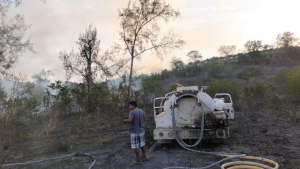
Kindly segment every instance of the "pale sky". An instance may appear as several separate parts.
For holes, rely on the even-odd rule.
[[[204,59],[219,55],[217,51],[221,45],[236,45],[238,50],[243,51],[243,45],[248,40],[262,40],[263,43],[270,44],[276,42],[276,36],[286,31],[294,32],[296,37],[300,37],[300,24],[299,20],[300,12],[299,8],[300,1],[294,0],[188,0],[168,0],[166,1],[181,12],[181,17],[174,21],[172,20],[167,24],[162,23],[162,33],[172,29],[186,41],[186,45],[180,50],[175,50],[166,56],[163,61],[153,56],[151,52],[145,54],[141,61],[136,61],[135,64],[139,70],[139,73],[148,73],[160,71],[163,69],[170,69],[170,63],[172,56],[181,57],[183,61],[187,61],[186,54],[192,50],[198,50],[204,57]],[[26,37],[31,36],[31,41],[34,45],[36,53],[27,52],[19,61],[15,66],[15,73],[21,72],[26,75],[28,80],[32,80],[31,76],[40,72],[41,69],[50,70],[55,74],[50,80],[65,80],[65,73],[63,69],[62,64],[58,57],[60,51],[65,51],[69,52],[72,48],[77,49],[75,42],[81,33],[91,24],[98,29],[98,39],[102,40],[100,46],[102,53],[107,49],[113,46],[114,42],[119,42],[118,33],[120,29],[118,15],[118,9],[126,7],[128,0],[47,0],[46,4],[37,0],[24,0],[20,7],[15,8],[11,7],[10,16],[18,13],[24,15],[27,24],[31,24],[31,28],[26,32]]]

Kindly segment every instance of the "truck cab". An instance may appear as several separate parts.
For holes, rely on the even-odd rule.
[[[230,94],[226,93],[217,93],[216,95],[215,93],[214,99],[219,99],[223,100],[225,104],[224,109],[224,111],[225,109],[228,116],[228,119],[234,119],[234,110],[232,98]]]

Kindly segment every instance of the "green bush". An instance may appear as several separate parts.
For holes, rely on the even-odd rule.
[[[195,61],[197,62],[189,62],[186,66],[186,71],[187,71],[189,75],[198,75],[202,73],[202,72],[201,62],[199,61]]]
[[[173,57],[172,62],[171,60],[172,73],[177,76],[184,76],[185,74],[185,69],[186,65],[184,63],[181,59],[182,58],[179,58]]]
[[[223,77],[229,75],[233,72],[233,67],[231,66],[226,65],[219,63],[207,63],[204,65],[204,69],[208,70],[210,78],[219,79],[225,78]]]
[[[289,92],[294,95],[297,96],[299,96],[300,94],[300,65],[296,66],[289,71],[286,77],[286,80],[285,85]]]
[[[239,53],[237,55],[237,59],[239,64],[247,64],[251,62],[251,61],[248,55],[247,54]]]
[[[224,59],[224,64],[229,64],[236,63],[237,59],[237,55],[228,55],[224,57],[225,61]]]
[[[94,84],[92,89],[91,100],[91,105],[93,106],[92,110],[95,110],[96,108],[105,107],[106,103],[108,103],[111,99],[109,87],[104,83],[100,84]]]
[[[257,66],[247,66],[245,67],[241,70],[241,71],[237,73],[237,76],[238,78],[247,80],[252,77],[255,76],[259,75],[261,72],[261,68]]]
[[[169,77],[170,76],[170,72],[166,69],[162,70],[160,75],[162,79],[163,78],[164,79]]]
[[[207,63],[205,66],[206,69],[208,70],[210,78],[221,79],[223,78],[222,70],[223,66],[223,64]]]
[[[263,56],[262,58],[262,52],[260,51],[250,51],[249,53],[248,51],[249,60],[250,58],[250,63],[255,64],[259,64],[262,60]]]
[[[150,93],[153,94],[157,93],[161,87],[161,85],[160,81],[154,78],[153,79],[150,75],[150,77],[143,78],[142,81],[141,86],[142,84],[142,89],[145,93],[150,94]]]
[[[281,68],[277,70],[274,76],[274,80],[278,83],[281,84],[285,83],[287,79],[287,75],[289,71],[289,69],[287,68]]]
[[[71,105],[73,101],[73,99],[71,95],[71,91],[69,87],[65,84],[64,84],[59,80],[54,83],[52,83],[46,89],[45,96],[43,99],[45,107],[50,108],[50,106],[52,110],[55,111],[62,113],[71,112]],[[54,93],[53,95],[50,91],[50,88]]]
[[[241,87],[241,84],[236,80],[230,80],[226,79],[220,80],[215,79],[213,80],[212,80],[209,86],[209,87],[206,92],[212,97],[217,93],[228,93],[232,96],[233,100],[237,100],[239,96],[239,91]]]
[[[245,101],[243,103],[247,110],[255,109],[257,110],[263,106],[264,100],[267,92],[267,88],[264,81],[263,80],[259,80],[253,83],[250,83],[244,86],[243,87],[241,91],[241,100]]]

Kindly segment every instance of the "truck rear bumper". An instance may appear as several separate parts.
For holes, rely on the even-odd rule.
[[[203,135],[203,139],[225,139],[229,138],[229,127],[223,127],[225,128],[209,129],[204,129]],[[173,131],[173,129],[169,128],[158,128],[153,131],[154,140],[170,140],[175,139]],[[201,129],[178,129],[179,134],[182,139],[198,139],[200,135]]]

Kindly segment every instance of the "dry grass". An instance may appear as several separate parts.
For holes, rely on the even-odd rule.
[[[286,110],[283,111],[286,112],[290,118],[291,121],[297,123],[299,123],[300,121],[300,111],[294,111],[290,109]]]
[[[2,168],[2,166],[4,163],[9,154],[9,152],[6,153],[6,154],[2,156],[0,153],[0,169]]]
[[[17,152],[14,154],[10,155],[10,158],[14,160],[21,158],[25,157],[24,156],[22,152]]]
[[[55,129],[59,124],[59,116],[57,115],[51,115],[43,117],[43,127],[39,134],[37,135],[40,136],[40,137],[43,136],[49,137],[50,133],[55,130]]]
[[[53,152],[53,151],[60,152],[64,152],[69,151],[73,149],[75,144],[75,137],[73,136],[68,135],[66,136],[60,137],[52,140],[48,148],[47,147],[48,151]]]
[[[112,144],[113,140],[113,138],[111,137],[101,137],[101,136],[97,138],[94,143],[95,146],[100,146],[105,145]]]
[[[91,128],[92,124],[91,126],[90,120],[91,116],[89,115],[85,117],[81,116],[79,116],[78,121],[74,124],[74,128],[75,126],[78,130],[82,130],[85,131]]]
[[[15,137],[13,137],[15,130],[16,126],[12,123],[11,117],[7,114],[3,115],[0,119],[0,142],[3,143],[11,143],[13,142],[13,138]]]

